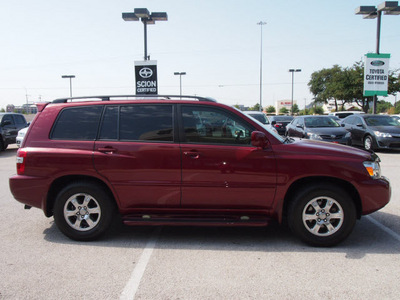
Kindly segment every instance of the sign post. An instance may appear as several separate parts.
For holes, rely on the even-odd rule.
[[[153,60],[147,60],[143,61],[135,61],[135,77],[136,95],[150,94],[154,95],[158,94],[157,70],[157,61]]]

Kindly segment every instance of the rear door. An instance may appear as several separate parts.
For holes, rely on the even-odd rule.
[[[181,105],[179,111],[181,128],[180,137],[182,141],[181,145],[182,157],[182,208],[212,209],[267,208],[271,206],[274,198],[276,182],[276,172],[275,159],[272,151],[259,149],[251,146],[250,141],[253,127],[238,116],[224,109],[210,106],[192,105]]]
[[[181,162],[179,144],[174,142],[174,106],[159,104],[131,104],[133,105],[106,106],[102,120],[99,135],[94,148],[94,162],[96,170],[111,183],[118,195],[121,209],[141,208],[161,208],[176,207],[180,205]]]

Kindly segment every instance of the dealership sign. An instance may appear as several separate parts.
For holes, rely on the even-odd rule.
[[[370,53],[365,55],[364,83],[364,96],[375,96],[373,95],[387,96],[388,94],[389,63],[390,58],[390,54],[374,54]]]
[[[136,95],[145,94],[158,94],[157,81],[157,61],[151,60],[144,61],[135,61],[135,68],[136,90]]]

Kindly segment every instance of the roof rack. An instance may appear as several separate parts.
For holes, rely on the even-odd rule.
[[[147,98],[152,100],[156,99],[163,100],[190,100],[194,99],[200,101],[217,102],[215,99],[208,97],[191,96],[171,95],[105,95],[103,96],[89,96],[75,97],[61,98],[53,100],[52,103],[65,103],[75,101],[83,100],[83,101],[87,100],[98,101],[123,100],[132,100],[132,98],[138,99],[142,100]]]

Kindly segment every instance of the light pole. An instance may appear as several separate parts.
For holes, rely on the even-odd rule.
[[[301,69],[289,69],[289,72],[293,73],[292,74],[292,88],[291,103],[291,115],[293,115],[293,104],[294,88],[294,73],[297,72],[301,72]]]
[[[262,31],[263,25],[265,25],[268,23],[261,21],[256,24],[259,25],[260,25],[261,31],[261,38],[260,55],[260,111],[263,111],[262,104],[262,58],[263,40],[263,36]]]
[[[356,8],[355,13],[359,15],[364,15],[364,19],[373,19],[377,18],[377,23],[376,44],[376,54],[380,54],[380,41],[381,21],[382,11],[387,15],[400,15],[400,6],[398,5],[398,1],[386,1],[377,6],[360,6]],[[377,95],[373,95],[373,114],[376,114]]]
[[[62,75],[62,78],[69,78],[70,84],[70,97],[72,97],[72,78],[75,78],[75,75]]]
[[[137,21],[141,20],[144,25],[144,60],[149,60],[149,57],[147,53],[147,27],[148,23],[150,25],[155,24],[156,21],[167,21],[168,17],[166,12],[154,12],[150,13],[147,8],[135,8],[133,13],[122,13],[122,18],[126,21]]]
[[[180,96],[182,96],[182,75],[186,75],[186,72],[174,72],[174,75],[179,75],[180,79]]]

